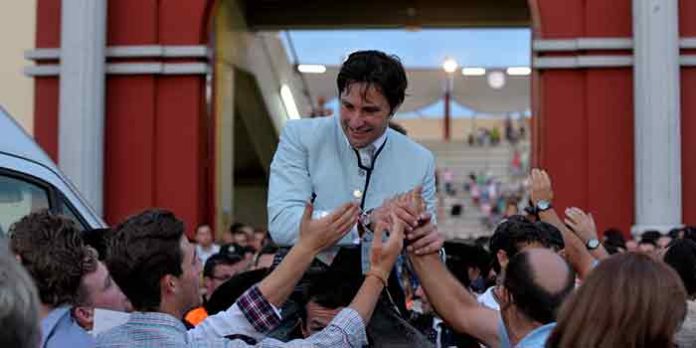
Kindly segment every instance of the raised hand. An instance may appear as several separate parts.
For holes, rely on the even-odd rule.
[[[529,179],[530,181],[530,197],[533,203],[536,205],[536,203],[543,200],[549,202],[553,201],[553,192],[550,178],[546,171],[534,168],[536,169],[532,169]]]
[[[396,216],[392,215],[392,221],[389,238],[386,242],[382,242],[382,237],[388,225],[382,222],[377,224],[371,250],[371,266],[370,273],[376,273],[377,276],[386,283],[386,282],[397,258],[403,248],[404,232],[404,225]]]
[[[357,204],[351,202],[341,206],[328,215],[318,219],[312,219],[313,207],[312,203],[307,203],[300,224],[300,231],[298,244],[302,245],[307,248],[310,252],[317,253],[324,249],[333,245],[350,231],[353,226],[357,223],[359,215],[359,208]]]
[[[579,208],[573,207],[565,210],[566,217],[564,221],[580,239],[584,242],[597,237],[597,231],[595,222],[591,214],[587,214]]]

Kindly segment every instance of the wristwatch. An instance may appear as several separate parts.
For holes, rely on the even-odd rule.
[[[598,239],[596,238],[591,238],[586,242],[586,246],[588,250],[593,250],[597,249],[600,245],[600,243]]]
[[[543,200],[539,200],[536,204],[536,208],[537,212],[543,212],[548,210],[552,208],[552,205],[550,201]]]

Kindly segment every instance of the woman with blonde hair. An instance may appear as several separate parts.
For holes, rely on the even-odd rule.
[[[562,307],[557,320],[557,325],[546,343],[546,347],[651,347],[674,347],[674,336],[686,314],[686,291],[677,273],[669,266],[648,256],[635,253],[627,253],[613,256],[603,261],[595,268],[582,285]]]

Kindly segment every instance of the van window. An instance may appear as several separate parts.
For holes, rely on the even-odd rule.
[[[49,208],[49,198],[48,193],[44,188],[23,180],[12,177],[4,176],[0,174],[0,236],[6,235],[11,225],[23,217],[33,212]]]
[[[87,227],[78,217],[74,210],[64,197],[60,196],[59,203],[60,208],[59,210],[60,214],[68,218],[74,222],[79,231],[84,231],[88,229]]]

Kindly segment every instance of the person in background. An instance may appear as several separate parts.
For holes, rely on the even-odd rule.
[[[250,246],[257,252],[258,252],[269,242],[268,233],[265,229],[259,228],[258,228],[254,230],[251,240]]]
[[[210,226],[206,224],[202,224],[196,228],[195,238],[196,244],[196,249],[197,255],[200,260],[202,264],[205,264],[208,258],[220,251],[220,246],[214,243],[213,232]]]
[[[30,276],[8,250],[5,241],[0,238],[0,328],[0,347],[33,348],[39,347],[41,340],[41,333],[39,315],[39,300],[36,288]]]
[[[219,286],[237,274],[243,272],[245,268],[245,263],[240,255],[220,253],[212,256],[206,261],[203,270],[203,283],[205,291],[203,298],[203,305],[197,307],[191,310],[184,316],[185,322],[192,326],[196,326],[206,318],[208,314],[204,307],[205,304]]]
[[[687,292],[687,312],[686,317],[681,327],[675,336],[675,342],[678,347],[683,348],[696,348],[696,242],[688,239],[678,239],[671,243],[664,254],[664,262],[673,268],[678,274]]]
[[[11,226],[9,233],[11,250],[32,277],[37,288],[41,304],[40,310],[41,326],[41,348],[84,347],[94,347],[94,340],[76,321],[72,314],[74,305],[84,276],[87,272],[84,267],[87,259],[89,263],[96,262],[95,257],[84,244],[78,229],[72,220],[53,214],[46,210],[27,215]]]
[[[579,288],[562,307],[559,313],[556,326],[546,343],[546,347],[618,347],[635,348],[639,347],[666,348],[675,347],[674,336],[686,314],[686,293],[677,273],[666,264],[656,260],[649,256],[637,253],[625,253],[615,255],[599,263]]]

